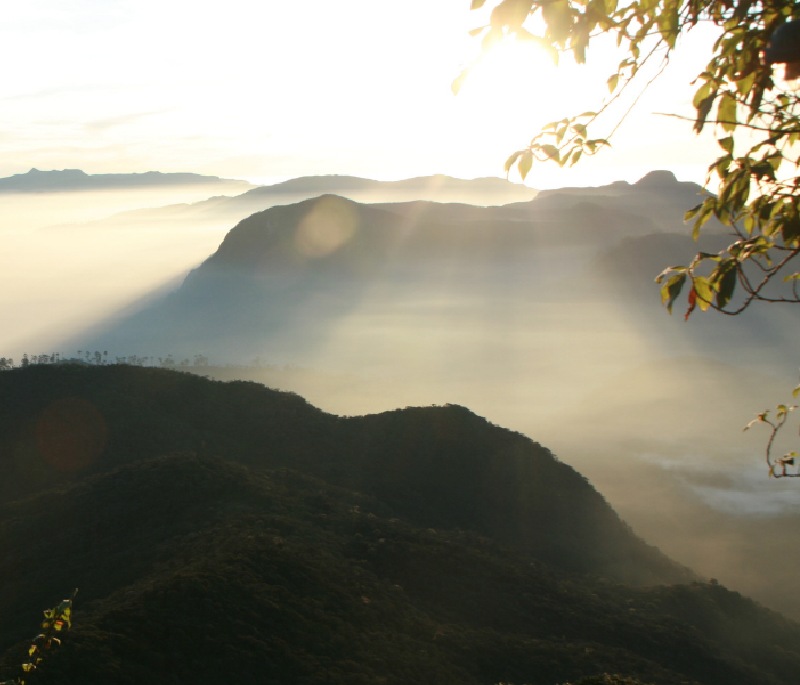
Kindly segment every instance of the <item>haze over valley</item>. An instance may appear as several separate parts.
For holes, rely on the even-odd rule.
[[[302,395],[316,406],[341,415],[360,415],[407,406],[457,404],[541,442],[590,479],[635,531],[680,562],[785,611],[800,612],[780,591],[792,571],[781,562],[792,549],[795,491],[790,482],[768,480],[761,456],[766,435],[740,430],[759,411],[787,398],[798,327],[778,311],[764,309],[734,318],[698,314],[684,323],[680,305],[672,317],[663,310],[653,277],[666,265],[685,262],[698,249],[710,249],[725,239],[723,228],[714,229],[699,247],[689,239],[682,212],[697,202],[701,188],[656,171],[637,182],[539,192],[501,180],[460,181],[439,176],[395,184],[344,177],[312,177],[209,198],[205,185],[2,194],[7,236],[15,248],[3,271],[10,327],[3,330],[2,350],[8,356],[107,350],[106,361],[131,358],[209,360],[198,371],[221,379],[249,378]]]

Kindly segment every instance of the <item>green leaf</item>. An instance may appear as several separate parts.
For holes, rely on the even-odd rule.
[[[700,210],[705,206],[705,202],[703,202],[690,209],[685,212],[684,217],[684,221],[688,221],[696,216]]]
[[[610,146],[609,140],[603,139],[591,139],[585,141],[584,146],[589,154],[595,154],[598,149],[605,146]]]
[[[469,73],[468,69],[464,69],[453,81],[451,84],[451,90],[454,95],[458,95]]]
[[[716,261],[719,262],[721,258],[719,254],[714,253],[710,253],[701,251],[697,253],[695,257],[694,262],[698,262],[706,260]]]
[[[716,93],[712,93],[712,94],[703,99],[696,105],[697,115],[694,127],[695,132],[700,133],[703,128],[714,101],[716,97]]]
[[[492,11],[490,21],[493,27],[507,27],[513,30],[520,28],[530,12],[532,7],[532,0],[502,0]]]
[[[586,52],[590,39],[589,28],[585,21],[575,25],[571,39],[571,46],[576,64],[585,64],[586,60]]]
[[[697,304],[702,311],[706,311],[709,307],[714,299],[714,294],[709,280],[705,278],[695,276],[693,279],[693,284],[697,297]]]
[[[529,149],[522,152],[520,156],[517,168],[523,181],[524,181],[527,175],[532,167],[533,157],[532,151]]]
[[[763,160],[752,165],[750,172],[756,179],[761,180],[767,179],[772,181],[776,180],[775,169],[769,160]]]
[[[479,9],[484,5],[485,1],[486,0],[472,0],[471,2],[470,9],[473,10]]]
[[[540,147],[541,151],[545,154],[547,158],[552,160],[559,161],[560,157],[558,148],[553,145],[542,145]]]
[[[712,93],[712,87],[710,82],[706,81],[695,93],[693,100],[693,106],[697,109],[703,101],[707,99]]]
[[[692,234],[693,240],[697,241],[699,239],[701,228],[710,218],[714,213],[716,209],[716,202],[715,198],[709,198],[699,207],[699,211],[695,217],[695,221]]]
[[[741,96],[746,96],[752,91],[756,76],[756,71],[753,71],[748,74],[740,78],[736,83],[737,90]]]
[[[780,230],[784,241],[788,245],[795,246],[800,236],[800,218],[795,216],[782,219]]]
[[[610,76],[607,81],[607,84],[609,92],[612,93],[616,90],[619,81],[620,75],[618,73]]]
[[[731,135],[721,139],[718,139],[718,143],[729,155],[733,155],[734,143],[734,139]]]
[[[719,308],[724,309],[730,301],[736,286],[737,280],[737,272],[735,266],[735,262],[729,259],[729,264],[721,265],[719,270],[723,272],[718,280],[716,298],[716,304]]]
[[[668,279],[661,289],[661,293],[662,303],[666,305],[668,312],[672,314],[672,306],[679,295],[686,281],[686,273],[677,273]]]
[[[666,268],[659,274],[654,279],[656,283],[661,283],[664,278],[673,274],[684,273],[684,275],[688,271],[687,267],[681,266],[671,266]]]
[[[736,129],[737,123],[737,109],[735,97],[728,91],[722,93],[718,106],[717,115],[718,120],[723,130],[731,132]]]
[[[666,1],[657,16],[656,21],[659,31],[663,39],[672,50],[675,46],[679,30],[678,26],[679,22],[678,9],[677,2],[671,1]]]
[[[573,25],[573,21],[572,14],[568,0],[553,0],[550,2],[542,3],[541,7],[542,11],[542,16],[548,28],[548,34],[557,44],[563,44],[568,36]]]
[[[522,151],[517,151],[508,157],[504,165],[505,172],[508,174],[515,163],[522,153]]]

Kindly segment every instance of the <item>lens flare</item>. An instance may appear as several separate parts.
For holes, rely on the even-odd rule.
[[[317,201],[309,212],[299,224],[295,236],[295,248],[304,256],[311,258],[320,258],[328,255],[340,249],[352,239],[358,228],[358,216],[348,201],[336,196],[323,196]]]
[[[38,420],[36,428],[36,443],[38,450],[44,461],[57,470],[63,472],[70,472],[84,469],[98,458],[106,445],[108,430],[105,420],[97,408],[89,401],[76,397],[67,397],[55,401],[44,410]]]

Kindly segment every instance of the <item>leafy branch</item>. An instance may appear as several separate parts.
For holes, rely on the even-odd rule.
[[[800,477],[800,462],[798,462],[798,453],[792,450],[776,458],[772,455],[776,437],[784,427],[792,412],[797,409],[797,405],[778,404],[774,410],[774,418],[768,409],[759,414],[744,427],[744,432],[758,424],[763,424],[769,427],[770,433],[765,450],[765,458],[769,471],[769,476],[777,478],[790,477]],[[800,393],[800,384],[793,390],[793,397],[797,398]]]
[[[61,601],[56,607],[44,610],[44,619],[41,624],[41,630],[32,640],[27,653],[27,660],[18,667],[21,671],[20,675],[10,680],[0,681],[0,685],[26,685],[30,674],[37,670],[44,661],[61,642],[60,636],[67,632],[71,628],[72,606],[78,591],[77,587],[70,597]]]

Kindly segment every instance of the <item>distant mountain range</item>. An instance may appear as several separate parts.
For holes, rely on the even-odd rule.
[[[333,194],[363,203],[409,202],[422,200],[444,203],[465,203],[482,206],[492,206],[528,201],[537,196],[537,190],[499,178],[484,178],[465,180],[442,175],[429,176],[396,181],[380,181],[343,175],[301,177],[274,184],[254,188],[244,193],[229,197],[217,196],[199,202],[177,204],[151,209],[143,209],[125,212],[101,222],[109,226],[178,222],[192,223],[199,228],[205,225],[227,222],[232,225],[252,214],[276,205],[290,204],[325,194]]]
[[[701,244],[693,243],[683,223],[684,210],[698,203],[703,191],[694,184],[677,182],[673,175],[655,171],[635,184],[617,183],[599,189],[548,191],[529,201],[496,206],[417,202],[363,204],[330,194],[257,212],[233,227],[215,253],[189,275],[177,291],[132,317],[84,334],[75,344],[140,353],[167,350],[182,357],[202,353],[237,361],[266,355],[302,364],[302,350],[325,335],[325,327],[366,302],[378,291],[384,292],[380,305],[387,313],[409,299],[434,290],[454,303],[476,296],[499,307],[533,307],[541,300],[596,300],[637,309],[635,314],[651,326],[657,344],[667,345],[678,336],[712,348],[729,334],[722,317],[697,317],[698,322],[679,331],[660,309],[658,289],[652,279],[667,265],[688,261],[698,249],[717,249],[727,240],[721,227],[710,226]],[[739,340],[759,344],[766,329],[760,314],[742,318],[755,322],[740,331]],[[215,199],[216,204],[234,205],[246,198],[272,194],[273,187],[256,189],[237,197]],[[301,179],[290,186],[311,189],[318,180]],[[569,320],[571,308],[563,307],[564,321]],[[442,308],[443,321],[451,314]]]
[[[479,684],[491,683],[652,685],[793,685],[800,670],[800,627],[715,583],[703,583],[634,536],[587,481],[539,445],[456,406],[413,408],[347,419],[323,413],[296,396],[249,383],[222,383],[162,369],[54,365],[0,372],[0,665],[2,677],[15,678],[38,628],[37,615],[79,587],[72,628],[36,672],[37,683],[248,682]]]
[[[155,171],[138,173],[89,174],[79,169],[52,170],[44,171],[33,168],[26,173],[0,178],[0,192],[42,192],[149,188],[198,185],[224,185],[230,190],[243,190],[253,185],[245,181],[228,179],[191,173],[164,173]]]
[[[458,193],[464,195],[484,195],[505,196],[506,200],[512,197],[518,199],[530,199],[536,192],[528,187],[495,177],[463,179],[438,174],[395,181],[380,181],[344,175],[336,175],[301,177],[258,188],[251,192],[251,196],[270,194],[343,194],[349,191],[413,193],[420,199],[425,199],[426,194],[439,194]]]

